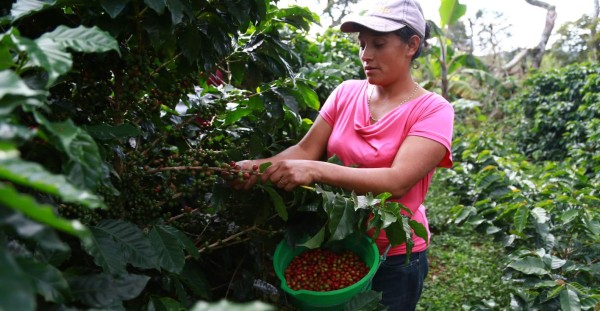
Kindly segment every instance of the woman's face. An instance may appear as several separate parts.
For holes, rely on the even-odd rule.
[[[359,33],[358,39],[360,46],[360,57],[367,79],[370,84],[381,85],[387,85],[399,79],[410,68],[411,57],[413,53],[409,53],[409,45],[403,42],[399,36],[393,33],[380,33],[368,30],[364,30]]]

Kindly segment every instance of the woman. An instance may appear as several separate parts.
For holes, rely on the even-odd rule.
[[[413,60],[419,56],[430,32],[419,4],[414,0],[396,0],[369,3],[369,10],[362,14],[349,17],[341,26],[343,32],[357,32],[360,45],[360,57],[367,79],[346,81],[339,85],[328,98],[311,128],[302,140],[295,145],[270,158],[239,162],[242,168],[249,169],[254,165],[266,162],[273,163],[262,175],[263,182],[269,180],[279,187],[289,191],[298,186],[322,183],[353,190],[357,193],[391,193],[394,199],[411,209],[413,219],[428,227],[423,203],[436,167],[452,167],[451,145],[454,113],[452,106],[443,98],[422,88],[412,78],[411,71]],[[410,263],[406,264],[406,245],[391,248],[373,280],[372,289],[382,292],[382,303],[392,310],[414,310],[421,293],[428,268],[426,250],[428,242],[416,236]],[[385,252],[389,243],[383,231],[376,241],[381,253]],[[326,151],[327,158],[336,154],[346,166],[320,161]],[[249,189],[257,180],[253,178],[235,187]]]

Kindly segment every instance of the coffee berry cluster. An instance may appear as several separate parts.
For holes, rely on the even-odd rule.
[[[289,265],[285,270],[285,277],[288,287],[294,290],[301,290],[301,289],[321,292],[341,289],[352,285],[359,281],[368,273],[370,269],[359,256],[349,250],[345,250],[341,252],[335,252],[331,250],[323,249],[313,249],[304,252],[293,258]]]
[[[229,163],[221,163],[217,162],[216,164],[220,173],[221,177],[226,180],[235,180],[236,178],[241,182],[249,179],[253,175],[259,175],[259,165],[254,165],[251,170],[242,170],[241,166],[234,161],[230,161]],[[211,170],[208,167],[207,170]]]

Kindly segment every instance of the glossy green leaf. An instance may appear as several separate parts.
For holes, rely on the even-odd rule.
[[[542,208],[537,207],[532,210],[531,209],[531,214],[534,218],[538,224],[542,224],[546,223],[549,219],[548,214],[546,210]]]
[[[151,296],[148,305],[148,310],[159,311],[170,311],[168,310],[179,311],[186,310],[185,306],[176,300],[169,297],[161,297]]]
[[[120,139],[124,139],[132,137],[137,137],[142,133],[139,128],[131,124],[112,125],[104,124],[103,125],[89,126],[85,127],[85,130],[93,137],[97,139],[103,140]]]
[[[16,310],[31,311],[36,310],[36,305],[35,290],[32,284],[13,257],[6,248],[6,238],[2,232],[0,232],[0,309],[5,310]]]
[[[104,273],[92,275],[78,276],[69,279],[69,284],[72,289],[72,293],[74,297],[88,305],[99,308],[110,306],[117,302],[130,300],[137,297],[144,289],[150,277],[145,275],[123,274],[112,276]]]
[[[280,96],[284,103],[288,108],[295,113],[299,113],[299,109],[300,107],[298,101],[294,95],[289,89],[277,87],[272,89],[273,92]]]
[[[208,279],[205,271],[194,261],[188,260],[185,264],[183,271],[177,277],[190,288],[193,293],[199,297],[206,300],[212,300],[212,290],[211,285]]]
[[[58,44],[60,47],[72,49],[75,51],[87,53],[96,53],[112,51],[120,52],[117,41],[110,34],[96,26],[88,27],[80,26],[76,28],[71,28],[61,25],[51,32],[45,33],[36,40],[37,43],[41,45],[48,41]],[[123,0],[111,0],[114,1],[123,2]]]
[[[427,228],[421,223],[414,220],[410,220],[409,223],[410,227],[415,234],[426,241],[426,243],[429,243],[429,235],[427,231]]]
[[[40,204],[31,197],[27,195],[19,193],[13,188],[0,182],[0,204],[12,209],[20,212],[29,218],[37,222],[78,237],[87,242],[89,238],[89,230],[77,220],[68,220],[58,217],[54,212],[53,207],[45,204]]]
[[[168,232],[177,238],[178,242],[181,243],[181,244],[192,257],[197,259],[199,256],[198,249],[194,243],[194,241],[183,232],[173,227],[166,225],[161,225],[160,227],[164,230]]]
[[[238,121],[242,118],[251,114],[252,114],[253,110],[246,107],[237,107],[237,108],[227,113],[224,123],[225,127],[226,126],[233,124]]]
[[[466,5],[460,4],[459,0],[442,0],[439,10],[440,16],[440,25],[442,28],[453,25],[466,13],[467,7]]]
[[[328,216],[329,216],[328,229],[330,234],[329,239],[331,241],[341,240],[352,234],[355,230],[355,225],[357,221],[357,217],[354,204],[351,200],[340,196],[333,202],[330,209],[325,209],[329,211]]]
[[[306,247],[310,249],[313,249],[321,247],[321,246],[325,240],[325,234],[327,230],[327,225],[325,225],[313,236],[308,240],[303,243],[297,245],[299,246]]]
[[[14,72],[10,70],[2,70],[0,73],[0,99],[4,99],[5,95],[11,95],[27,97],[45,97],[48,93],[42,90],[37,90],[31,89],[28,85],[24,83],[18,75]],[[0,101],[0,105],[4,106],[3,101]]]
[[[516,211],[513,218],[513,222],[515,227],[515,229],[518,233],[522,233],[525,229],[527,225],[528,221],[529,213],[529,207],[524,205],[525,206],[520,206]]]
[[[48,86],[52,85],[58,77],[67,73],[72,68],[72,58],[71,54],[65,51],[64,47],[58,43],[48,40],[33,41],[27,38],[13,35],[12,40],[19,51],[26,53],[29,61],[29,67],[39,67],[44,69],[48,74]]]
[[[164,0],[166,6],[169,10],[171,14],[171,19],[174,26],[180,23],[185,15],[189,16],[193,16],[191,9],[188,2],[180,0]]]
[[[110,17],[114,19],[115,18],[120,14],[127,5],[129,1],[130,0],[99,0],[100,4],[106,13],[108,13]]]
[[[47,301],[62,303],[68,295],[69,291],[69,285],[59,269],[51,265],[35,261],[32,257],[23,257],[21,258],[16,258],[20,267],[34,286],[37,293],[41,295]]]
[[[522,258],[511,262],[508,266],[516,270],[526,274],[542,275],[549,274],[551,271],[546,267],[541,258],[528,256],[529,257]]]
[[[564,291],[565,291],[565,287],[566,286],[562,285],[557,286],[556,283],[555,284],[554,288],[553,288],[549,290],[548,291],[546,295],[546,300],[548,300],[552,299],[557,296]]]
[[[0,159],[0,177],[11,182],[56,196],[65,202],[80,204],[89,208],[104,208],[106,207],[101,198],[87,191],[75,187],[62,175],[53,174],[37,163],[27,162],[15,157],[7,158],[5,155],[4,160]],[[2,158],[2,154],[6,153],[0,150],[0,158]]]
[[[267,192],[272,201],[277,212],[280,218],[284,220],[286,222],[288,218],[288,214],[287,209],[283,200],[283,199],[280,194],[275,191],[272,187],[268,186],[259,185],[260,188]]]
[[[565,289],[561,292],[560,297],[560,303],[562,310],[576,311],[580,311],[581,309],[580,299],[576,291],[571,288],[567,285]]]
[[[125,274],[127,264],[124,252],[121,245],[113,239],[112,235],[104,230],[95,229],[93,226],[90,230],[92,233],[92,243],[83,246],[87,253],[93,257],[95,263],[106,272],[112,274]]]
[[[310,108],[316,111],[318,111],[320,108],[321,103],[320,102],[317,93],[310,87],[302,83],[297,83],[295,86],[297,90],[302,97],[305,105]]]
[[[69,180],[73,184],[78,187],[86,189],[96,189],[103,179],[109,178],[104,173],[103,169],[106,165],[102,159],[97,145],[93,138],[81,128],[75,125],[70,119],[62,122],[49,122],[39,114],[35,114],[38,121],[49,133],[52,138],[52,142],[68,156],[68,160],[65,162],[64,169]]]
[[[403,244],[407,242],[407,236],[409,239],[411,238],[410,233],[408,236],[404,230],[404,225],[400,220],[399,222],[395,222],[391,224],[387,227],[384,230],[392,246],[395,246]]]
[[[377,291],[371,290],[366,290],[368,291],[361,292],[357,294],[344,305],[344,311],[359,310],[383,310],[381,309],[377,309],[377,306],[380,305],[380,301],[382,297],[382,293]]]
[[[183,268],[185,262],[182,244],[178,242],[178,238],[170,232],[161,226],[154,226],[149,233],[149,238],[152,245],[158,256],[158,262],[161,268],[174,273],[180,273]]]
[[[90,228],[94,237],[94,243],[86,248],[89,254],[93,256],[95,262],[107,272],[114,274],[121,274],[125,272],[125,265],[130,264],[136,267],[144,269],[149,269],[158,268],[158,257],[155,250],[149,240],[137,226],[132,223],[121,220],[103,220],[97,226]]]
[[[163,0],[144,0],[144,3],[147,5],[157,13],[160,15],[162,15],[166,6],[165,1]]]
[[[16,21],[22,17],[23,17],[42,10],[51,6],[56,2],[54,1],[30,0],[17,0],[13,5],[10,13]]]

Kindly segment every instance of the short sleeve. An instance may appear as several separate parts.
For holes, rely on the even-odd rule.
[[[442,96],[433,96],[427,104],[422,106],[422,109],[419,113],[417,120],[411,128],[408,135],[428,138],[440,143],[445,146],[447,151],[444,159],[440,162],[439,166],[449,168],[453,166],[451,142],[452,143],[454,116],[454,110],[451,104],[446,101]]]

